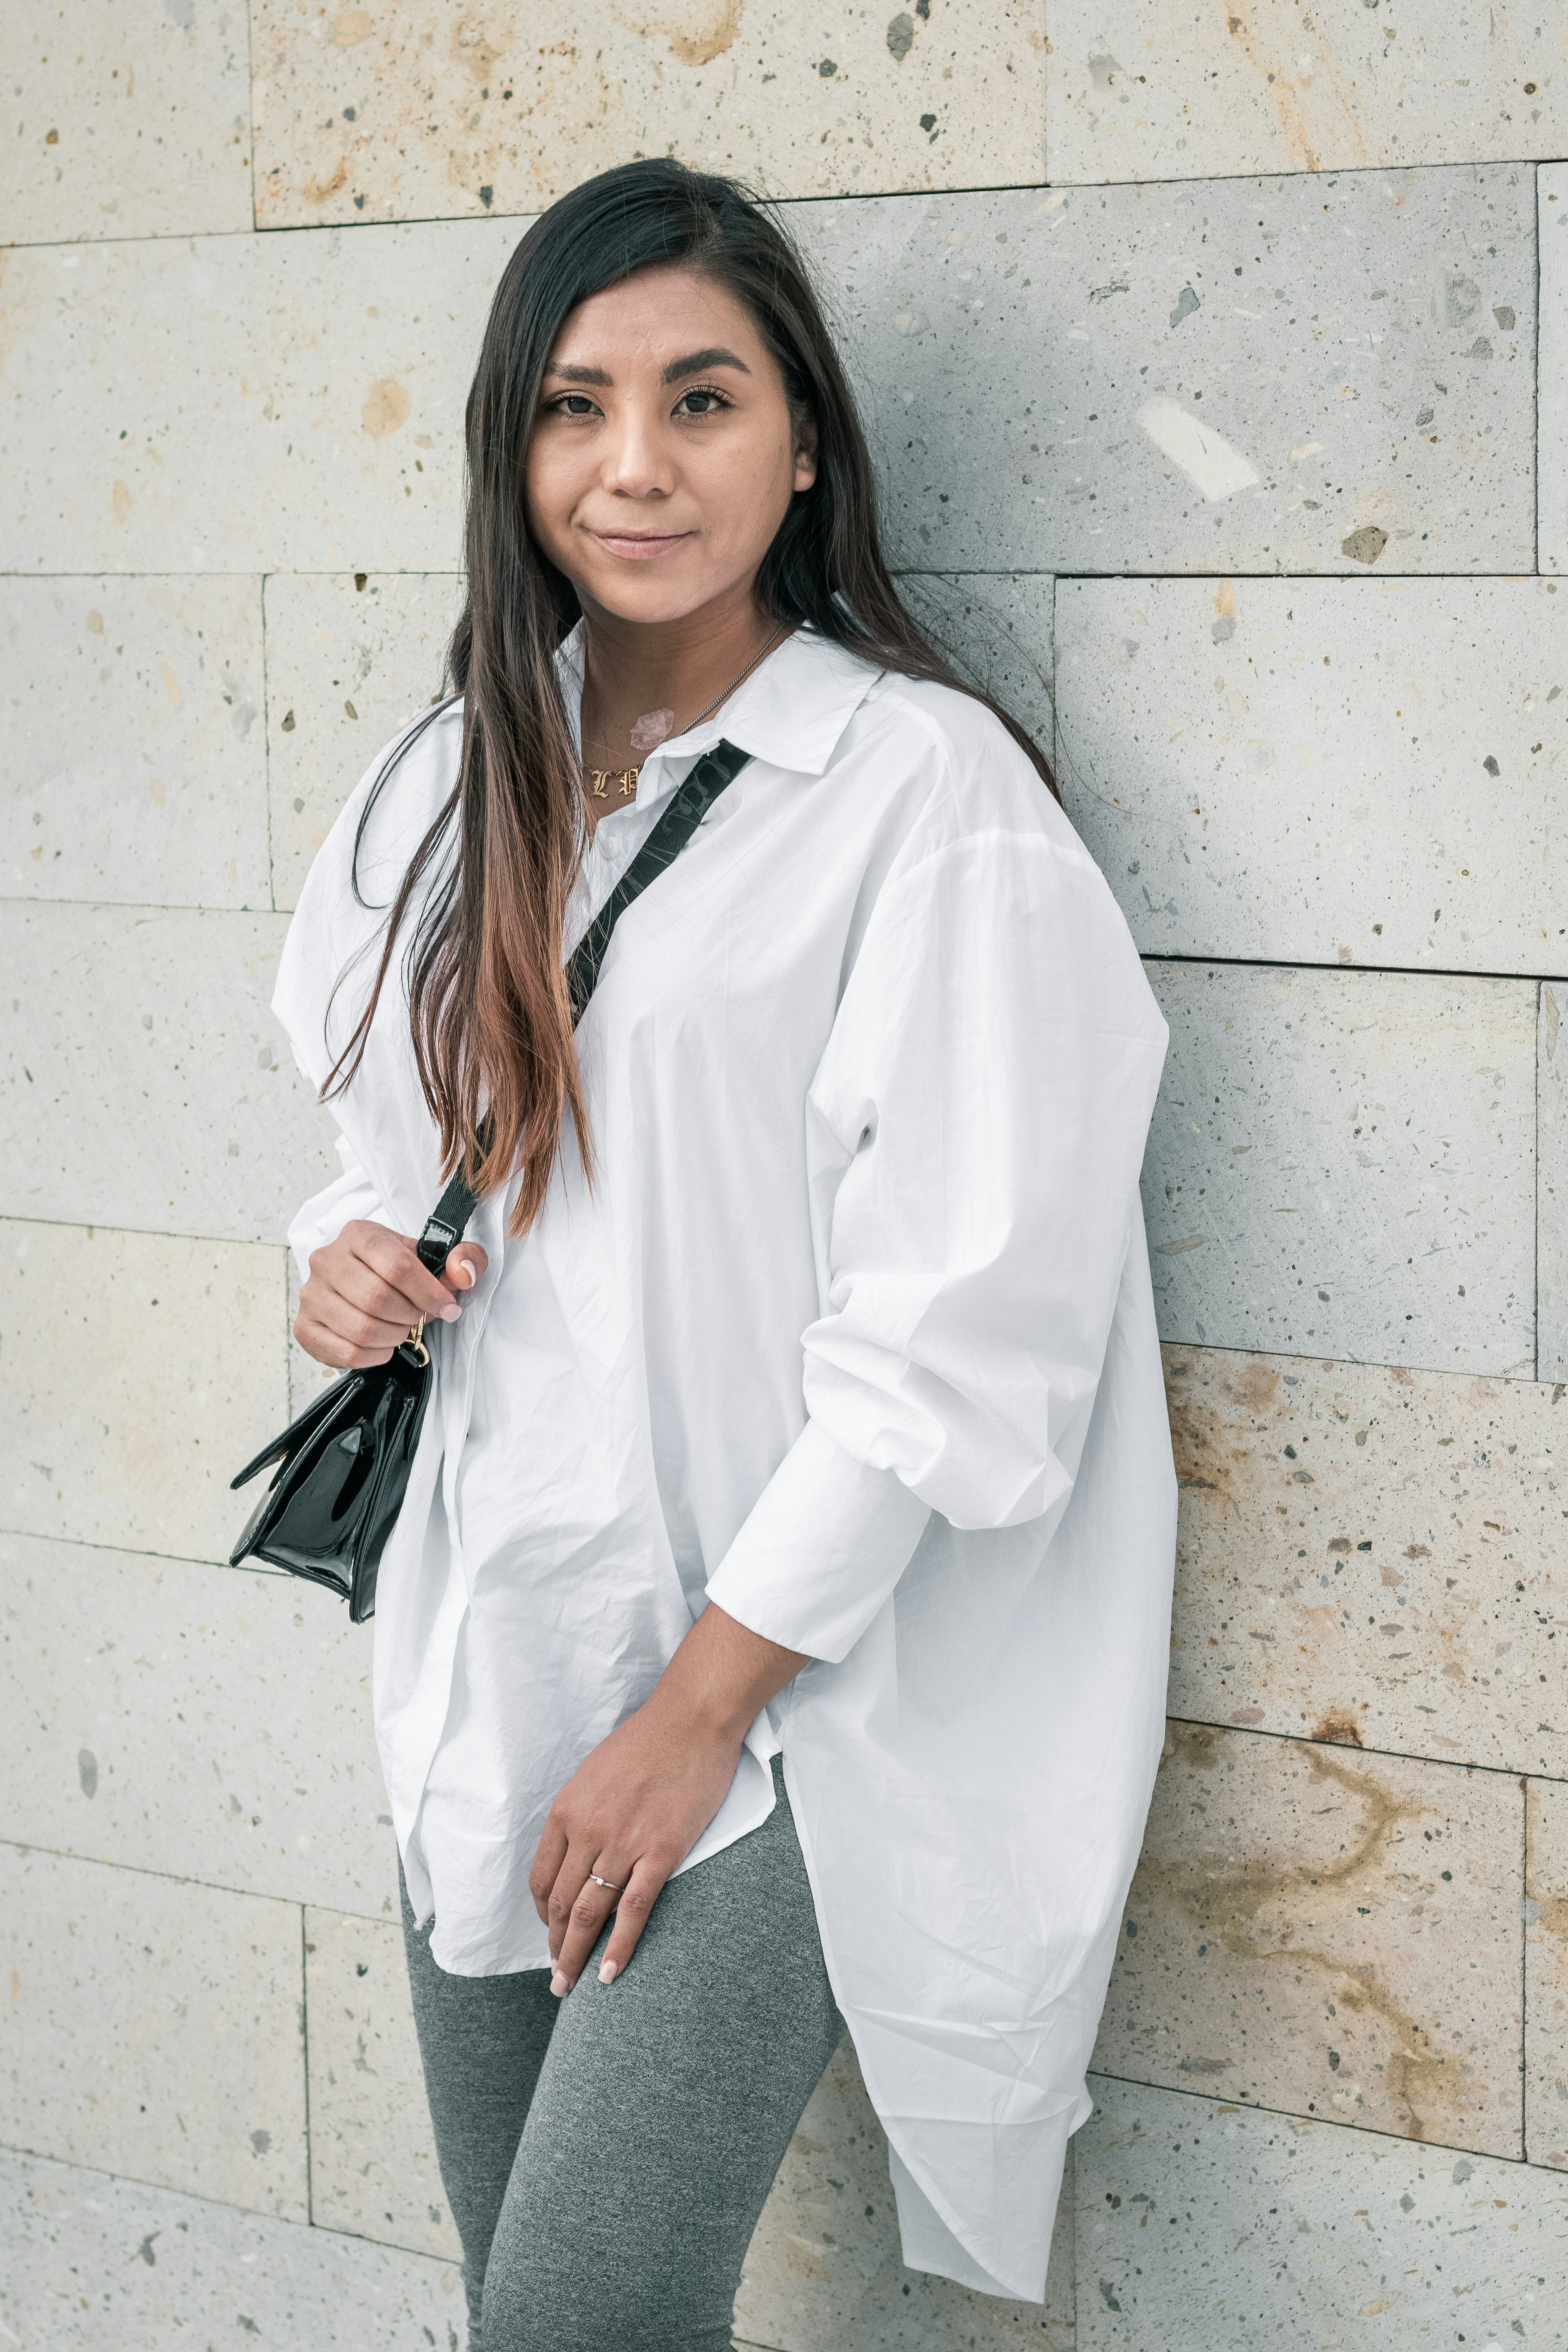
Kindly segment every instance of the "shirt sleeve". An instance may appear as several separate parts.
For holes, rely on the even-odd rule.
[[[335,1147],[344,1171],[342,1176],[302,1205],[288,1228],[287,1237],[302,1281],[309,1279],[310,1253],[335,1241],[348,1223],[357,1219],[380,1223],[395,1232],[396,1221],[380,1200],[372,1182],[356,1160],[347,1139],[340,1135]]]
[[[949,842],[889,884],[877,902],[807,1101],[809,1171],[826,1263],[825,1310],[803,1335],[806,1427],[765,1488],[707,1587],[709,1598],[757,1633],[819,1659],[842,1658],[897,1584],[932,1510],[960,1528],[999,1528],[1062,1514],[1069,1498],[1093,1406],[1139,1200],[1137,1181],[1168,1036],[1121,915],[1097,867],[1072,838],[999,830]]]

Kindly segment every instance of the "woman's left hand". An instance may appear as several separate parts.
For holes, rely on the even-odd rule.
[[[761,1708],[806,1662],[805,1656],[767,1641],[710,1604],[686,1637],[649,1699],[594,1749],[554,1800],[529,1877],[538,1915],[549,1927],[552,1991],[562,1997],[574,1985],[613,1909],[617,1916],[598,1972],[607,1984],[627,1966],[658,1895],[716,1814],[731,1785],[747,1730]]]

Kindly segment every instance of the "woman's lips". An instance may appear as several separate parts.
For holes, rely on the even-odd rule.
[[[692,534],[689,532],[660,534],[623,534],[608,532],[593,532],[593,536],[600,546],[611,554],[633,561],[647,561],[665,553],[684,543]]]

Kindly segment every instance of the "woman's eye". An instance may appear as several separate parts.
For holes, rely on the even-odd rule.
[[[589,415],[595,412],[595,404],[587,396],[577,394],[563,395],[556,404],[560,413],[576,416]]]
[[[689,391],[677,404],[677,412],[695,416],[715,414],[728,404],[722,394],[712,389],[704,388]]]

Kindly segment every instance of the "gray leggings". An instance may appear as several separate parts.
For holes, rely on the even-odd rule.
[[[592,1962],[563,2001],[550,1995],[548,1969],[469,1979],[441,1970],[403,1895],[404,1927],[416,2019],[443,2182],[463,2246],[472,2352],[730,2352],[732,2307],[743,2258],[769,2189],[803,2110],[845,2030],[829,1987],[799,1841],[775,1759],[776,1809],[763,1826],[665,1886],[626,1974],[606,1989]]]

